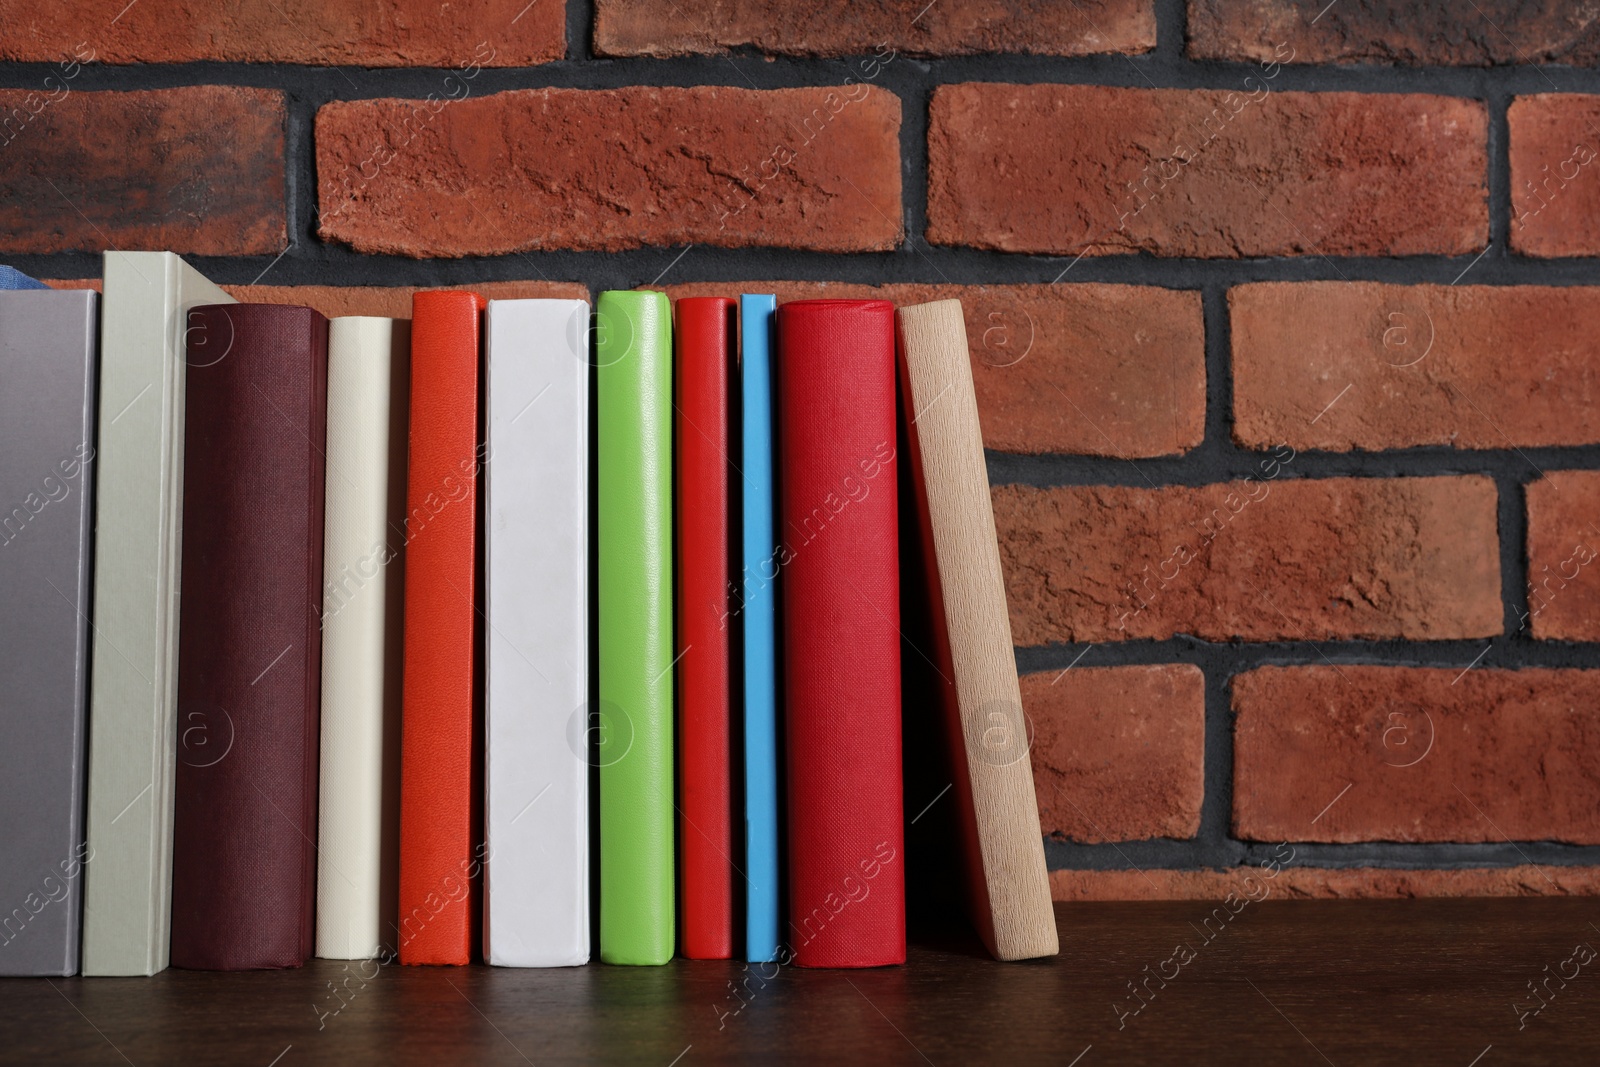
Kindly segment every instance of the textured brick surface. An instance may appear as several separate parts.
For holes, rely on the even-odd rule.
[[[1234,436],[1242,445],[1265,448],[1284,441],[1295,447],[1342,451],[1436,445],[1478,449],[1600,443],[1600,288],[1515,286],[1399,286],[1366,282],[1250,283],[1229,290],[1234,378]]]
[[[0,151],[0,251],[22,253],[124,249],[161,249],[205,255],[278,254],[286,245],[283,95],[275,90],[205,86],[134,92],[79,92],[63,84],[52,91],[0,90]]]
[[[545,249],[613,250],[648,245],[780,246],[842,252],[890,249],[901,239],[900,101],[892,92],[860,85],[762,91],[723,87],[524,90],[430,107],[419,101],[383,99],[328,103],[316,115],[316,146],[321,234],[362,251],[448,257]]]
[[[929,130],[928,241],[1006,251],[1069,254],[1144,251],[1163,256],[1350,255],[1458,254],[1483,248],[1487,240],[1485,109],[1478,101],[1424,95],[1272,92],[1262,87],[1236,92],[1128,89],[1094,86],[971,83],[942,86],[933,94]]]
[[[1021,679],[1023,705],[1033,729],[1032,766],[1042,828],[1048,836],[1082,842],[1126,841],[1161,837],[1190,838],[1198,832],[1203,794],[1204,736],[1204,679],[1200,669],[1187,663],[1103,668],[1082,668],[1027,675]]]
[[[985,446],[998,451],[1146,457],[1184,452],[1200,443],[1204,433],[1205,383],[1203,323],[1199,293],[1150,287],[1090,284],[983,286],[889,284],[880,286],[825,282],[757,281],[671,285],[664,288],[672,297],[772,292],[782,301],[823,297],[887,299],[901,305],[951,298],[962,300]]]
[[[123,0],[0,0],[0,58],[50,63],[70,54],[81,41],[92,45],[100,61],[112,63],[179,63],[205,60],[326,65],[459,67],[472,61],[484,66],[521,66],[561,58],[565,51],[565,5],[559,0],[457,0],[445,6],[420,0],[315,0],[311,3],[285,0],[146,0],[130,4]]]
[[[1302,458],[1280,463],[1269,455],[1260,480],[1195,487],[996,487],[993,496],[1014,640],[1019,646],[1191,635],[1211,640],[1398,638],[1429,640],[1488,636],[1502,631],[1495,486],[1485,477],[1308,480],[1281,476]]]
[[[1154,47],[1156,32],[1152,0],[1031,0],[1002,4],[985,0],[838,0],[798,4],[781,0],[747,0],[733,5],[720,0],[597,0],[595,17],[594,48],[601,55],[670,55],[725,52],[732,48],[752,47],[765,53],[814,56],[911,54],[932,56],[1000,52],[1069,55],[1108,52],[1141,53]]]
[[[1552,840],[1580,844],[1600,844],[1600,671],[1527,669],[1518,671],[1405,668],[1345,665],[1258,669],[1234,678],[1234,833],[1254,840],[1464,842]]]
[[[1261,890],[1245,886],[1246,877],[1255,877],[1273,899],[1353,899],[1600,895],[1600,867],[1586,866],[1521,865],[1503,868],[1423,869],[1286,867],[1269,882],[1259,868],[1183,870],[1160,869],[1130,870],[1053,870],[1050,875],[1053,897],[1059,901],[1171,900],[1222,900],[1231,892],[1243,896],[1247,889],[1259,895]]]
[[[1527,255],[1549,257],[1600,255],[1600,98],[1586,95],[1548,94],[1516,98],[1509,108],[1512,225],[1510,231],[1512,248]]]
[[[1291,51],[1296,63],[1354,62],[1417,65],[1479,65],[1554,62],[1584,65],[1600,60],[1600,18],[1591,6],[1560,0],[1350,0],[1310,7],[1295,0],[1188,0],[1188,55],[1202,59],[1260,60]]]
[[[1600,471],[1551,471],[1526,487],[1528,578],[1527,605],[1525,623],[1536,638],[1581,641],[1600,641]]]
[[[345,316],[377,316],[410,319],[412,311],[412,297],[416,292],[428,289],[470,289],[489,299],[519,299],[534,298],[591,299],[588,287],[578,283],[531,281],[487,282],[450,286],[345,287],[337,286],[320,286],[222,285],[223,289],[240,301],[309,306],[328,317]]]

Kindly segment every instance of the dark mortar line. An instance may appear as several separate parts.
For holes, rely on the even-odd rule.
[[[1037,256],[930,245],[919,239],[888,252],[822,252],[777,248],[721,248],[702,244],[695,247],[714,254],[686,261],[673,271],[670,281],[727,282],[770,280],[982,285],[1113,284],[1202,291],[1259,282],[1371,282],[1394,285],[1447,285],[1470,267],[1460,284],[1478,286],[1594,286],[1600,279],[1600,256],[1551,261],[1496,255],[1493,249],[1474,265],[1478,253],[1389,259],[1310,256],[1244,260],[1163,259],[1144,255],[1108,257]],[[454,258],[422,258],[362,254],[330,241],[295,248],[274,270],[280,284],[395,285],[545,278],[586,283],[596,288],[647,281],[660,269],[657,263],[666,246],[648,246],[615,252],[552,250]],[[7,254],[8,263],[48,279],[99,276],[99,252],[62,252],[43,254]],[[220,284],[243,284],[274,259],[274,255],[215,257],[185,254],[185,258]],[[925,185],[914,181],[904,187],[904,213],[924,214]],[[288,164],[302,173],[314,173],[310,145],[299,145],[300,158]]]
[[[1311,843],[1291,840],[1294,851],[1287,868],[1305,867],[1323,869],[1373,867],[1391,869],[1446,869],[1509,868],[1530,865],[1553,868],[1600,866],[1600,846],[1580,846],[1551,842],[1492,842],[1480,843],[1379,841],[1349,844]],[[1085,844],[1045,837],[1045,850],[1049,868],[1102,871],[1125,870],[1189,870],[1246,866],[1254,868],[1266,860],[1284,857],[1277,842],[1238,841],[1206,842],[1170,838],[1110,843]]]
[[[1186,0],[1154,0],[1153,4],[1156,27],[1156,46],[1150,56],[1163,63],[1176,65],[1184,62],[1184,52],[1187,42],[1187,21]]]
[[[1114,486],[1147,489],[1218,486],[1249,477],[1266,480],[1262,465],[1274,454],[1272,450],[1245,448],[1228,440],[1208,441],[1185,455],[1134,459],[1125,457],[1061,454],[1027,455],[989,451],[986,458],[991,485],[1024,485],[1042,488],[1073,486]],[[1478,450],[1454,449],[1444,446],[1363,452],[1321,452],[1303,449],[1279,464],[1279,473],[1268,485],[1303,479],[1432,477],[1474,475],[1520,482],[1540,478],[1544,472],[1600,467],[1600,444],[1565,447]]]
[[[591,22],[578,23],[587,4],[572,4],[568,11],[565,58],[532,66],[484,68],[479,76],[484,92],[547,87],[610,88],[632,85],[716,85],[776,88],[838,84],[876,50],[872,47],[837,57],[767,56],[746,48],[722,54],[673,57],[593,57]],[[970,81],[1021,84],[1081,84],[1136,88],[1243,90],[1244,79],[1263,72],[1259,61],[1192,60],[1172,53],[1164,38],[1172,37],[1172,17],[1159,18],[1157,50],[1139,55],[1052,56],[1013,54],[934,57],[903,53],[932,85]],[[76,90],[154,88],[207,84],[293,88],[334,98],[425,95],[458,69],[453,65],[390,67],[345,65],[340,68],[276,63],[258,64],[206,60],[167,64],[86,64],[71,85]],[[1527,95],[1553,92],[1600,93],[1600,68],[1509,66],[1486,67],[1282,64],[1270,80],[1271,91],[1346,92],[1440,95],[1482,99],[1486,94]],[[51,62],[0,62],[0,88],[37,89],[60,68]],[[362,74],[363,88],[351,94],[337,70]],[[495,34],[484,33],[492,47]]]
[[[1202,807],[1197,839],[1203,849],[1209,849],[1220,855],[1231,854],[1230,832],[1233,803],[1233,716],[1227,678],[1219,671],[1206,671],[1204,675],[1203,778]]]
[[[566,48],[564,62],[584,65],[595,60],[593,45],[594,6],[593,0],[566,0],[565,12],[566,18],[565,30]]]

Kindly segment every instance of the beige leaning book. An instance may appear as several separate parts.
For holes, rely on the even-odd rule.
[[[96,529],[82,965],[85,976],[151,975],[169,964],[175,760],[204,764],[225,757],[231,743],[232,722],[177,722],[176,701],[180,573],[186,340],[190,307],[234,300],[171,252],[108,252],[104,257],[95,516]],[[230,339],[217,338],[220,351]]]
[[[939,687],[958,767],[964,751],[966,775],[956,772],[955,785],[973,918],[985,946],[999,960],[1016,960],[1056,954],[1058,945],[1022,708],[962,309],[956,299],[899,308],[900,359],[918,523],[925,557]]]

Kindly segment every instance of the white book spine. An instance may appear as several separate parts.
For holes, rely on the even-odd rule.
[[[90,726],[82,967],[84,975],[150,975],[167,967],[169,958],[175,759],[208,760],[225,744],[221,729],[180,736],[176,720],[184,417],[185,347],[188,311],[198,305],[235,302],[171,252],[112,252],[104,256],[96,500],[96,551],[90,699]]]
[[[503,966],[562,966],[586,963],[589,957],[588,765],[584,758],[588,699],[588,304],[581,300],[529,299],[490,302],[486,319],[488,439],[486,494],[486,822],[488,838],[484,942],[486,962]]]
[[[335,959],[367,959],[395,948],[394,914],[397,900],[399,756],[403,524],[409,322],[385,318],[343,317],[330,320],[328,361],[325,523],[316,956]]]

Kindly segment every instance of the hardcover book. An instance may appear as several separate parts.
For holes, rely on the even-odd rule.
[[[934,638],[928,658],[944,719],[906,727],[945,732],[967,878],[968,901],[980,937],[996,959],[1011,960],[1056,954],[1058,942],[1029,757],[1028,732],[1022,708],[961,302],[945,300],[899,309],[901,368],[911,480]]]
[[[0,265],[0,291],[25,290],[44,290],[50,287],[8,266]]]
[[[97,295],[89,291],[19,291],[0,294],[0,423],[6,430],[0,459],[0,584],[6,608],[0,616],[0,644],[4,657],[5,697],[0,702],[0,821],[0,976],[69,975],[78,972],[83,871],[93,858],[84,841],[83,796],[89,641]]]
[[[229,970],[299,966],[313,951],[316,859],[328,321],[310,308],[256,304],[198,306],[188,315],[178,719],[171,959],[176,967]]]
[[[733,953],[733,862],[731,744],[731,624],[728,590],[730,545],[729,380],[737,339],[734,301],[719,296],[678,299],[675,309],[677,509],[677,650],[679,774],[680,905],[682,918],[682,955],[692,959],[724,959]]]
[[[589,766],[585,730],[589,689],[589,304],[576,299],[491,300],[485,317],[488,441],[493,457],[486,474],[486,821],[490,853],[485,882],[484,956],[492,965],[537,967],[585,964],[590,956]]]
[[[86,975],[150,975],[168,966],[171,924],[173,796],[177,752],[177,701],[187,312],[201,304],[232,304],[234,300],[170,252],[118,252],[104,256],[100,335],[101,352],[95,521],[96,535],[86,836],[96,861],[84,872],[83,971]]]
[[[901,963],[906,958],[901,753],[900,653],[897,525],[894,310],[885,301],[805,300],[778,308],[778,380],[782,523],[777,558],[783,581],[784,661],[789,866],[788,939],[795,961],[804,967],[859,967]]]
[[[742,515],[739,597],[735,605],[742,638],[744,794],[745,938],[746,958],[752,962],[769,962],[778,958],[780,935],[779,906],[779,814],[778,797],[776,601],[778,562],[775,516],[772,387],[771,364],[775,341],[776,298],[771,295],[742,295],[741,300],[739,489]]]
[[[482,866],[488,851],[482,834],[479,651],[481,641],[477,559],[478,501],[477,482],[486,454],[479,449],[479,388],[481,295],[465,291],[425,291],[413,296],[408,486],[406,528],[398,956],[403,964],[468,964],[477,935]]]
[[[321,613],[322,657],[316,956],[339,959],[366,959],[394,949],[398,879],[399,769],[406,435],[409,374],[409,321],[380,317],[338,317],[329,322],[324,560]]]
[[[595,754],[600,766],[600,956],[608,964],[665,965],[675,947],[673,720],[672,340],[670,307],[664,293],[606,291],[598,298],[596,328],[599,704],[588,726],[599,742]]]

